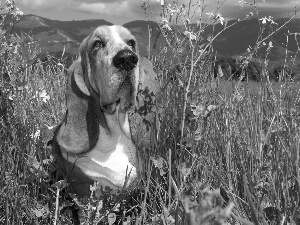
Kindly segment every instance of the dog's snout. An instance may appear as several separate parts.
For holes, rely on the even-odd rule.
[[[124,50],[120,51],[115,55],[113,59],[113,63],[116,68],[123,69],[127,71],[131,70],[137,65],[138,59],[137,55],[133,52],[129,50]]]

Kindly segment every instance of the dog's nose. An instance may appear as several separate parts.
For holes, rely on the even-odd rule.
[[[127,71],[131,70],[137,65],[138,59],[137,55],[133,52],[129,50],[124,50],[120,51],[115,55],[113,59],[113,63],[116,68],[123,69]]]

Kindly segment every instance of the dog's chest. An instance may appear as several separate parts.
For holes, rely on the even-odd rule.
[[[98,148],[104,143],[98,143],[93,147],[91,151],[80,155],[71,154],[65,151],[62,151],[63,157],[80,169],[83,173],[90,178],[95,181],[103,182],[107,185],[108,180],[115,186],[120,188],[124,186],[125,180],[128,185],[136,179],[137,175],[137,165],[138,165],[136,153],[136,149],[134,145],[130,139],[124,134],[123,134],[118,137],[117,143],[114,148],[109,151],[105,152]]]

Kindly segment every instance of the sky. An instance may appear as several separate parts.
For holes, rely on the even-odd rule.
[[[141,8],[142,0],[127,0],[123,1],[117,0],[15,0],[17,7],[26,14],[32,14],[55,20],[74,20],[97,19],[103,19],[116,24],[123,24],[135,20],[146,20],[151,17],[154,20],[159,21],[162,7],[161,4],[161,0],[145,0],[151,4],[151,14],[149,9],[146,15],[143,9]],[[205,3],[206,6],[205,13],[214,12],[219,8],[218,12],[226,19],[231,19],[244,18],[246,14],[251,11],[256,15],[254,7],[249,4],[240,4],[243,2],[253,3],[254,0],[243,1],[235,0],[206,0]],[[272,16],[275,18],[292,16],[295,12],[300,10],[300,0],[256,0],[259,17]],[[194,22],[199,19],[199,14],[196,12],[191,20]],[[189,0],[179,0],[179,4],[185,4],[186,6],[189,4]],[[164,0],[165,4],[172,4],[173,0]],[[191,0],[192,4],[200,1],[198,0]],[[219,2],[223,2],[222,6]]]

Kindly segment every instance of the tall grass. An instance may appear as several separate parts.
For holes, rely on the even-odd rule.
[[[207,43],[203,35],[203,29],[208,23],[224,22],[221,14],[213,13],[207,24],[201,23],[195,29],[186,22],[190,15],[187,10],[175,5],[170,9],[163,5],[163,21],[161,28],[168,44],[159,55],[151,57],[162,91],[161,96],[163,109],[156,115],[160,122],[151,127],[151,144],[147,146],[137,143],[141,155],[144,160],[144,175],[137,190],[130,193],[113,195],[108,192],[100,201],[91,197],[81,200],[69,198],[64,181],[57,182],[60,178],[55,176],[56,164],[48,142],[52,136],[51,127],[55,126],[63,117],[65,112],[65,92],[64,55],[59,59],[49,57],[48,61],[42,62],[39,58],[35,47],[28,43],[26,35],[21,37],[7,33],[1,36],[0,68],[1,72],[0,121],[1,145],[0,158],[0,224],[72,224],[70,210],[77,211],[74,201],[83,208],[79,217],[88,224],[129,224],[256,224],[300,224],[300,177],[299,160],[300,134],[299,85],[290,80],[275,85],[270,83],[266,67],[261,82],[246,82],[229,80],[232,86],[232,94],[222,92],[225,83],[220,70],[216,77],[213,71],[214,56],[211,46],[214,36]],[[257,45],[245,61],[249,60],[263,41],[267,41],[267,37],[259,37]],[[184,31],[176,29],[174,18],[181,18],[184,25]],[[204,4],[198,9],[204,14]]]

